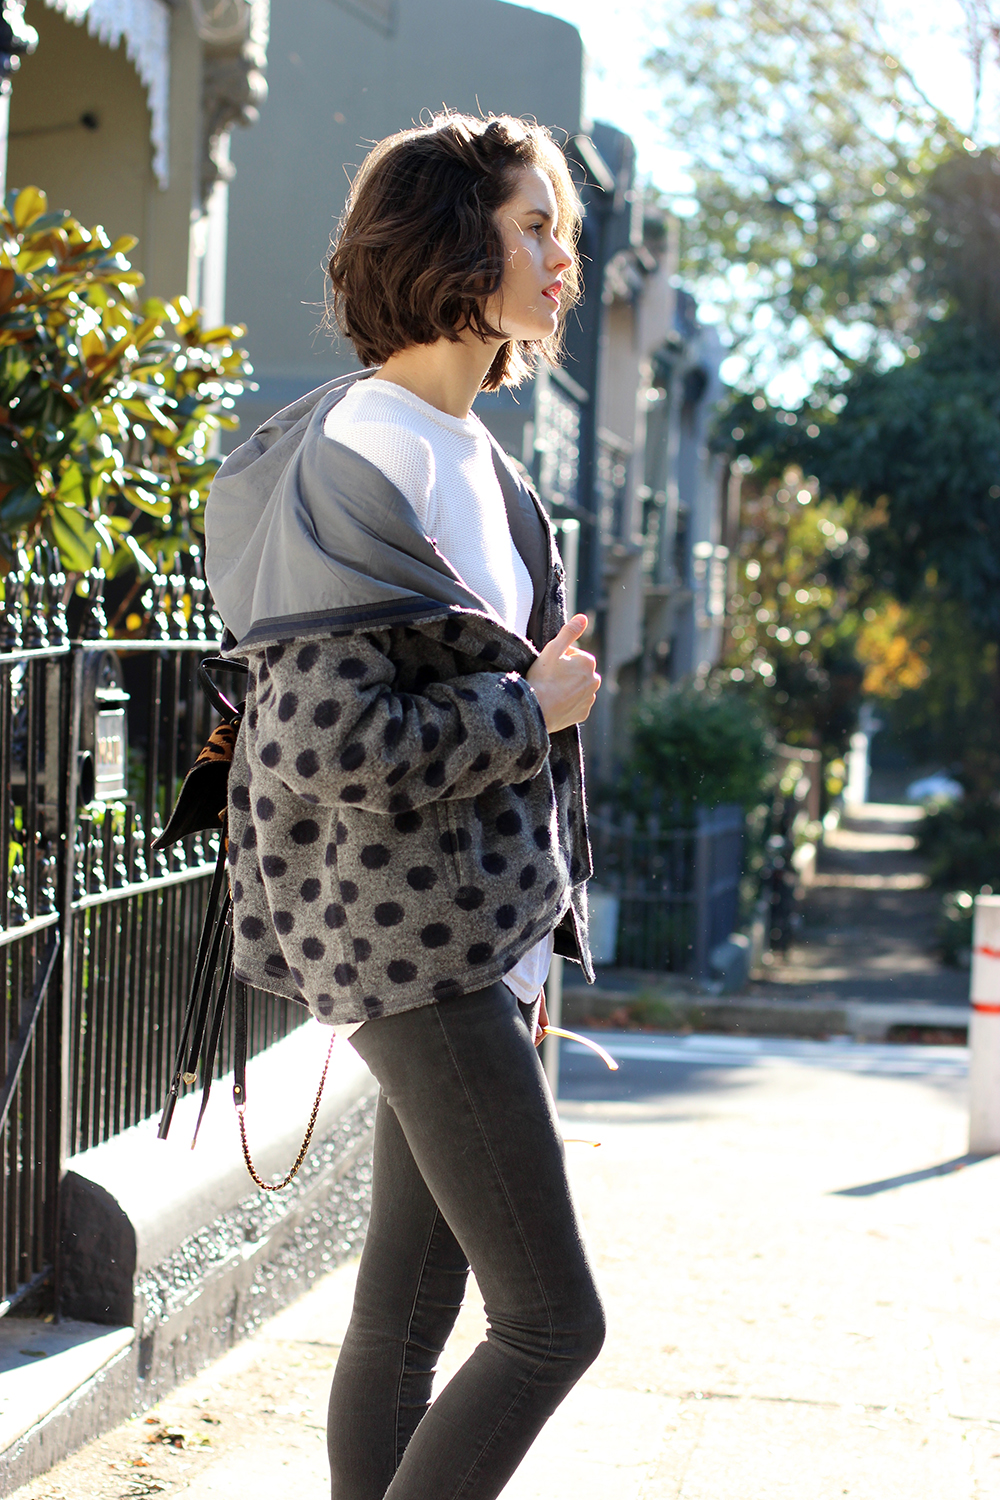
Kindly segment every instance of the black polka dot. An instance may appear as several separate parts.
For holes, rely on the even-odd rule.
[[[524,694],[524,689],[519,680],[513,677],[508,677],[503,679],[502,684],[503,691],[516,699],[522,699]]]
[[[233,899],[235,903],[239,903],[243,899],[244,891],[242,884],[239,880],[235,880],[232,889]]]
[[[404,759],[388,773],[385,778],[385,784],[390,787],[394,786],[410,771],[410,762]]]
[[[295,766],[297,773],[305,778],[311,778],[319,771],[319,760],[316,751],[310,747],[299,753],[296,759]]]
[[[458,980],[453,978],[445,978],[435,982],[432,993],[439,999],[455,998],[463,994],[462,985]]]
[[[341,898],[345,905],[353,904],[359,898],[359,888],[355,882],[348,880],[342,880],[339,887]]]
[[[382,1001],[376,996],[365,996],[362,1000],[362,1005],[365,1010],[367,1016],[371,1019],[375,1019],[381,1016],[384,1011],[384,1006]]]
[[[488,873],[495,875],[499,875],[503,873],[507,866],[507,861],[502,855],[493,852],[489,852],[483,855],[481,862],[483,869]]]
[[[386,721],[383,731],[383,740],[386,747],[393,750],[402,735],[403,727],[403,720],[398,717],[392,717]]]
[[[533,838],[536,845],[540,850],[548,849],[551,845],[551,833],[549,828],[545,826],[540,826],[535,829],[533,833]]]
[[[521,872],[519,878],[519,885],[522,890],[528,890],[535,884],[537,877],[537,870],[534,865],[530,864],[524,867]]]
[[[542,749],[529,747],[517,759],[515,763],[518,768],[522,770],[530,770],[537,766],[541,762],[544,757],[544,753]]]
[[[434,788],[443,786],[446,779],[445,761],[435,760],[429,764],[424,774],[424,781],[427,786]]]
[[[284,656],[287,650],[285,643],[279,643],[267,648],[265,654],[267,663],[271,666],[278,664]]]
[[[412,809],[412,800],[407,793],[400,792],[393,794],[389,801],[388,808],[390,813],[396,814],[408,812]]]
[[[231,804],[240,811],[249,811],[250,805],[249,788],[243,784],[238,784],[231,787],[229,792]]]
[[[256,829],[253,823],[249,823],[245,829],[242,840],[242,847],[249,849],[255,848],[257,844],[257,834]]]
[[[484,751],[479,754],[471,764],[470,769],[473,772],[482,772],[488,769],[491,763],[492,758],[490,753]]]
[[[493,721],[495,728],[502,739],[511,739],[515,733],[515,725],[513,719],[503,709],[498,709],[494,712]]]
[[[420,937],[421,943],[427,948],[439,948],[448,944],[451,940],[452,933],[450,927],[442,923],[434,923],[426,926],[421,930]]]
[[[353,944],[356,961],[365,962],[371,957],[371,944],[366,938],[355,938]]]
[[[319,837],[320,830],[318,825],[313,819],[302,819],[295,823],[290,830],[290,836],[295,844],[301,846],[309,845],[315,842]]]
[[[274,972],[282,974],[287,974],[288,970],[288,965],[283,955],[279,953],[269,954],[264,963],[265,969],[269,972]]]
[[[268,682],[270,675],[266,660],[260,666],[258,679],[261,684]],[[271,648],[278,651],[282,654],[284,653],[284,648]],[[277,659],[281,660],[279,655]]]
[[[407,871],[406,879],[411,888],[417,891],[427,891],[432,889],[439,879],[437,873],[430,865],[414,866]]]
[[[325,699],[318,704],[314,710],[313,721],[316,726],[324,729],[332,727],[337,723],[341,715],[341,708],[339,703],[332,699]]]
[[[500,647],[499,643],[491,641],[486,643],[481,649],[478,654],[481,659],[490,662],[496,661],[500,653]]]
[[[468,963],[473,966],[478,966],[489,961],[493,954],[493,946],[488,943],[476,943],[469,947],[466,955]]]
[[[258,917],[248,916],[242,919],[240,925],[241,935],[251,941],[256,941],[263,937],[265,930],[264,924]]]
[[[367,791],[365,784],[349,784],[341,789],[339,796],[341,801],[348,804],[354,804],[363,800]]]
[[[336,930],[343,926],[346,921],[346,912],[342,905],[335,903],[330,903],[324,911],[324,921],[328,928]]]
[[[353,965],[341,962],[334,967],[334,979],[336,984],[341,988],[345,988],[351,985],[357,978],[357,970]]]
[[[425,751],[429,752],[435,749],[440,740],[440,730],[436,724],[430,723],[425,723],[421,728],[421,739],[422,747]]]
[[[374,870],[387,865],[391,857],[389,848],[381,844],[371,844],[363,847],[360,853],[360,860],[365,869]]]
[[[257,728],[259,720],[259,713],[256,707],[251,710],[247,716],[247,720],[249,728],[255,731]]]
[[[535,921],[531,920],[524,926],[518,936],[521,941],[525,940],[532,935],[537,925]]]
[[[337,847],[335,842],[329,842],[326,848],[324,860],[326,867],[332,867],[336,862],[336,849]]]
[[[265,767],[270,768],[277,766],[281,759],[282,753],[281,747],[277,741],[271,741],[259,751],[259,758],[261,762]]]
[[[452,831],[447,831],[439,837],[439,847],[444,854],[452,854],[468,850],[471,846],[471,838],[469,832],[464,828],[457,828]]]
[[[316,643],[309,643],[301,648],[296,658],[296,668],[303,673],[308,672],[316,663],[320,655],[320,646]]]
[[[508,903],[498,908],[495,914],[496,923],[500,928],[505,930],[511,928],[514,924],[517,918],[516,908]]]
[[[288,911],[282,910],[274,913],[273,920],[275,930],[281,935],[286,935],[292,931],[294,926],[294,917],[292,913]]]
[[[402,906],[394,902],[384,902],[379,904],[374,908],[373,917],[378,926],[389,927],[400,924],[404,919],[405,914]]]
[[[335,1002],[332,996],[325,992],[318,995],[316,1001],[317,1008],[322,1015],[327,1016],[331,1014],[335,1006]]]
[[[280,722],[287,722],[293,718],[297,710],[298,704],[298,695],[290,690],[280,696],[277,713]]]
[[[498,833],[505,836],[514,836],[520,833],[522,829],[522,821],[518,813],[512,809],[503,812],[497,818],[495,824]]]
[[[449,643],[454,643],[461,637],[463,629],[461,622],[457,619],[451,618],[446,621],[443,631],[443,639]]]
[[[319,961],[325,956],[326,946],[320,939],[310,936],[302,940],[302,950],[305,957],[311,961]]]
[[[335,841],[338,846],[346,843],[349,836],[347,826],[338,820],[335,830]]]
[[[366,670],[364,663],[357,658],[347,657],[338,665],[338,675],[343,679],[355,681],[365,676]]]
[[[478,909],[483,903],[485,899],[484,893],[480,888],[473,886],[461,886],[457,892],[455,898],[455,904],[465,911],[472,911]]]
[[[564,757],[552,762],[551,769],[552,778],[556,785],[564,784],[568,780],[570,773],[570,766],[568,761]]]
[[[410,961],[397,959],[389,963],[386,971],[389,978],[393,983],[400,984],[411,982],[417,977],[417,966]]]
[[[272,878],[281,878],[287,872],[287,862],[279,855],[270,854],[264,856],[261,862],[264,874]]]
[[[479,695],[474,689],[468,688],[459,688],[455,690],[458,697],[467,702],[474,703],[479,701]]]
[[[301,989],[305,982],[303,972],[294,966],[290,966],[290,972],[297,986]]]
[[[321,884],[319,880],[314,878],[309,878],[302,883],[300,890],[300,896],[303,901],[307,903],[311,903],[318,899],[321,889]]]
[[[531,791],[532,785],[532,781],[525,781],[523,782],[511,785],[510,789],[514,794],[523,799],[527,797]]]
[[[548,902],[557,891],[558,882],[553,879],[546,884],[543,894],[543,899]]]
[[[409,834],[417,832],[423,825],[423,817],[419,812],[413,810],[400,813],[394,819],[394,825],[397,831],[402,834]]]
[[[275,811],[275,805],[271,799],[265,796],[261,796],[257,800],[255,809],[257,817],[260,821],[269,821],[273,818]]]
[[[358,742],[351,742],[343,751],[340,757],[340,764],[343,770],[350,772],[355,770],[366,760],[366,752],[364,746]]]

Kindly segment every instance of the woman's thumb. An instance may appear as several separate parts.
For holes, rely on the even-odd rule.
[[[588,617],[582,613],[577,613],[568,620],[544,650],[555,656],[560,656],[582,635],[588,624]]]

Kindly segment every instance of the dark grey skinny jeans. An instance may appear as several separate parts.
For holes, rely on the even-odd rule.
[[[361,1260],[351,1321],[337,1365],[330,1399],[328,1433],[333,1500],[489,1500],[500,1493],[544,1423],[598,1354],[604,1338],[603,1310],[585,1253],[565,1171],[563,1143],[533,1039],[533,1015],[499,982],[474,994],[367,1022],[350,1039],[381,1085],[375,1128],[372,1216]],[[429,1402],[436,1363],[461,1307],[470,1263],[485,1301],[488,1335],[434,1401]]]

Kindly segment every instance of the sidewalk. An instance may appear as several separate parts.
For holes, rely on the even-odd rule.
[[[969,972],[943,966],[935,950],[935,929],[941,894],[926,887],[923,863],[914,850],[923,809],[914,805],[868,804],[846,811],[838,827],[824,836],[815,879],[803,902],[803,924],[785,959],[777,959],[750,992],[758,998],[803,999],[829,1004],[857,1001],[932,1004],[967,1004]]]
[[[504,1494],[506,1500],[932,1500],[992,1500],[1000,1495],[1000,1380],[996,1357],[1000,1327],[1000,1158],[965,1164],[964,1049],[613,1035],[600,1037],[622,1060],[616,1075],[573,1044],[564,1044],[562,1113],[567,1136],[601,1139],[602,1147],[569,1144],[572,1171],[609,1314],[610,1332],[604,1355],[555,1417]],[[344,1266],[238,1349],[162,1403],[18,1492],[17,1500],[109,1500],[158,1494],[212,1500],[325,1500],[324,1409],[329,1380],[349,1309],[352,1268]],[[449,1373],[482,1334],[482,1311],[470,1298],[447,1356]]]

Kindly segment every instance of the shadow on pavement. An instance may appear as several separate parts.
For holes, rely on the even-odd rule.
[[[904,1186],[953,1173],[991,1158],[987,1154],[967,1154],[927,1168],[853,1187],[834,1191],[830,1196],[859,1197],[872,1196]]]

